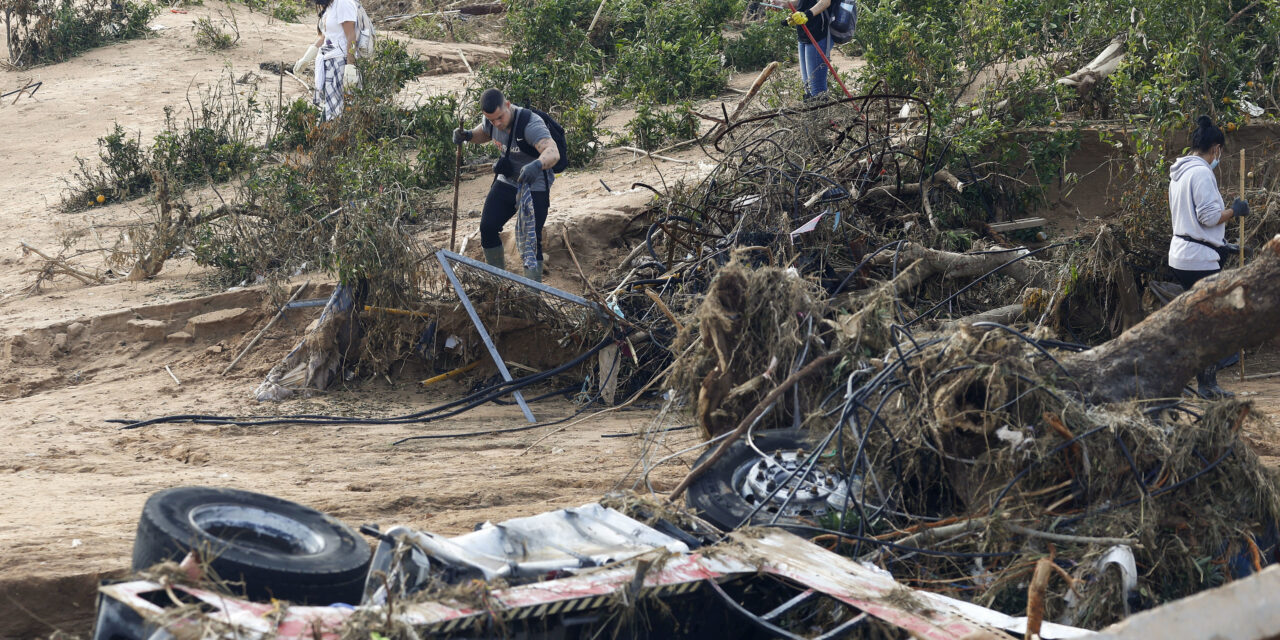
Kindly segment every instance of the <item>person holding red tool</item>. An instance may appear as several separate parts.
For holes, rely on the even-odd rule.
[[[827,77],[828,65],[827,59],[832,47],[832,39],[829,29],[832,0],[800,0],[795,6],[794,12],[787,18],[787,24],[796,27],[799,45],[799,66],[806,100],[822,95],[827,91],[828,85]]]

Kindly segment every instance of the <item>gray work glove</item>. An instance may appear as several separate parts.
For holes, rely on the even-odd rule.
[[[1236,197],[1231,205],[1234,217],[1241,218],[1246,217],[1249,213],[1249,206],[1246,200]]]
[[[452,140],[455,145],[460,145],[465,142],[469,142],[472,138],[473,134],[471,130],[460,128],[453,129]]]
[[[518,177],[519,182],[527,184],[533,184],[544,170],[539,161],[536,160],[527,164],[522,168]]]

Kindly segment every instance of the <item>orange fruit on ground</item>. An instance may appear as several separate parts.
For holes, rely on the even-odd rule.
[[[101,204],[105,202],[105,196],[100,194],[96,197],[96,203]]]

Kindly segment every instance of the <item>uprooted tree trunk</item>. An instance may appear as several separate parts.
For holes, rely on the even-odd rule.
[[[320,317],[308,330],[302,341],[279,363],[269,372],[267,377],[254,392],[258,401],[279,401],[296,394],[325,389],[340,373],[348,352],[358,344],[357,299],[361,295],[356,287],[341,283],[333,292]]]
[[[1097,403],[1115,402],[1139,398],[1178,397],[1184,385],[1195,373],[1231,353],[1260,344],[1280,333],[1280,236],[1276,236],[1264,246],[1252,263],[1241,269],[1227,271],[1201,281],[1189,291],[1116,338],[1093,349],[1062,359],[1063,367],[1076,379],[1086,400]]]
[[[172,201],[169,194],[168,178],[163,172],[155,171],[153,176],[157,185],[156,199],[158,204],[158,214],[153,233],[139,249],[141,255],[127,276],[127,281],[142,281],[158,275],[166,261],[185,243],[192,230],[219,218],[236,213],[244,213],[246,208],[241,205],[224,205],[196,216],[191,216],[191,207],[185,203]]]

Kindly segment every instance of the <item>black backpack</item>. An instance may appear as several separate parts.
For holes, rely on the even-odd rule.
[[[557,148],[559,155],[559,161],[550,169],[555,173],[563,172],[568,166],[567,142],[564,129],[557,121],[548,114],[538,109],[526,105],[522,110],[527,110],[537,115],[543,119]],[[540,154],[534,146],[527,142],[524,136],[524,129],[528,122],[528,117],[520,118],[521,113],[517,113],[515,123],[512,128],[514,138],[521,151],[529,155],[536,157]]]

